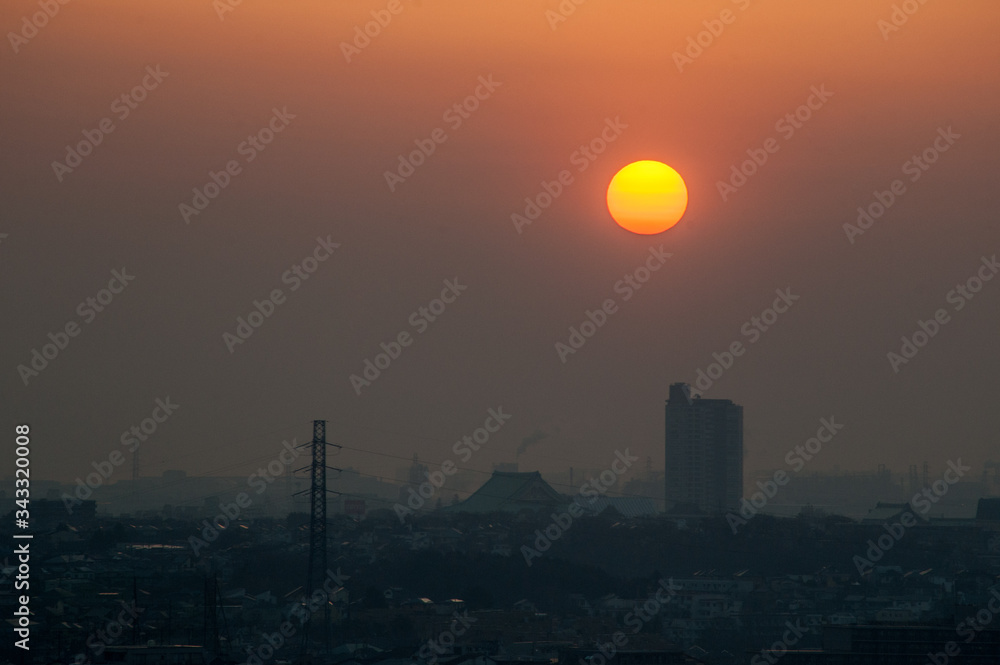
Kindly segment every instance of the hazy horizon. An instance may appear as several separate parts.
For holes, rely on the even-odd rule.
[[[911,463],[941,470],[957,458],[977,469],[997,456],[1000,280],[986,281],[972,299],[949,294],[998,254],[995,193],[1000,6],[983,0],[923,4],[896,30],[885,31],[897,3],[699,2],[587,2],[553,24],[559,3],[540,0],[484,5],[408,0],[363,48],[343,49],[387,2],[242,3],[220,17],[210,1],[134,4],[105,0],[66,4],[26,43],[4,45],[1,176],[7,185],[1,241],[5,422],[31,424],[35,439],[33,472],[68,483],[117,449],[127,458],[115,477],[129,477],[132,459],[121,434],[152,416],[160,398],[180,405],[139,448],[142,472],[244,470],[276,454],[283,439],[309,440],[312,419],[329,419],[331,440],[345,445],[338,464],[387,474],[413,456],[480,470],[517,458],[522,470],[603,469],[624,447],[663,470],[663,406],[670,383],[692,382],[737,341],[745,350],[704,394],[744,405],[746,471],[783,467],[786,454],[815,434],[821,418],[836,418],[845,428],[805,469],[906,470]],[[680,224],[655,237],[627,233],[612,222],[603,201],[609,180],[622,166],[639,159],[660,159],[683,174],[691,198]],[[465,463],[451,448],[499,407],[512,417]],[[576,352],[561,358],[557,347],[610,297],[619,307]],[[531,224],[518,229],[511,219],[566,169],[574,179]],[[862,234],[844,230],[871,204],[898,179],[906,190]],[[413,338],[369,386],[350,380],[403,332]],[[52,167],[106,118],[115,126],[71,172]],[[907,364],[889,358],[942,308],[948,319]],[[385,176],[438,129],[447,137],[401,183]],[[80,329],[36,376],[18,371],[71,322]],[[671,255],[629,299],[617,285],[652,253]],[[226,337],[277,288],[283,298],[244,342]],[[778,148],[733,192],[718,186],[771,139]],[[10,0],[0,11],[5,34],[19,31],[38,3]],[[752,320],[774,304],[778,290],[799,298],[755,339]],[[227,184],[197,214],[185,213],[214,174]],[[726,11],[733,17],[699,54],[686,49]],[[86,304],[116,279],[128,282],[101,312]],[[578,151],[610,127],[618,132],[591,162]],[[418,312],[451,287],[452,302],[432,321]],[[938,141],[939,156],[926,170],[910,162]],[[146,81],[147,95],[133,107],[115,101]],[[309,256],[316,262],[308,278],[286,273]],[[246,140],[269,126],[274,140],[258,149]],[[478,100],[474,112],[453,111],[471,95]],[[805,104],[810,118],[781,123]]]

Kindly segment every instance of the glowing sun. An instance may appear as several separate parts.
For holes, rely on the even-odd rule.
[[[671,228],[682,218],[688,203],[687,188],[681,176],[671,167],[658,161],[645,160],[632,163],[621,169],[612,179],[607,190],[607,206],[612,217],[622,228],[637,234],[657,234]]]

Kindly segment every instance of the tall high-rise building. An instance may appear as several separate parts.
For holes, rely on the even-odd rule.
[[[743,494],[743,408],[729,400],[693,398],[689,384],[675,383],[670,386],[665,411],[665,483],[666,505],[668,510],[675,506],[683,511],[693,509],[710,514],[737,509]]]

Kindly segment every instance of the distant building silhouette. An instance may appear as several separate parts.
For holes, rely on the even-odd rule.
[[[737,509],[743,494],[743,408],[729,400],[692,398],[690,386],[682,382],[670,385],[665,411],[665,492],[668,512],[674,506],[683,505],[708,514]]]
[[[880,525],[888,523],[896,523],[900,521],[907,512],[915,522],[925,524],[929,521],[924,517],[920,511],[914,509],[910,503],[903,502],[899,503],[883,502],[878,502],[874,508],[869,511],[867,515],[860,520],[860,524],[871,525]]]
[[[494,471],[491,476],[483,485],[463,502],[442,508],[446,512],[461,512],[485,514],[500,512],[518,513],[523,510],[540,511],[548,511],[563,507],[568,503],[568,498],[555,491],[541,476],[540,472],[512,472]]]

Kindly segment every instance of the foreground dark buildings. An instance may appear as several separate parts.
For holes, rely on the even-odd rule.
[[[562,507],[479,514],[440,510],[401,519],[391,510],[374,511],[361,520],[338,515],[329,518],[329,569],[322,603],[330,609],[330,625],[321,625],[302,597],[308,539],[308,516],[296,513],[285,519],[238,520],[213,532],[209,520],[177,520],[152,516],[106,520],[85,509],[38,532],[33,542],[32,649],[26,661],[7,641],[4,656],[13,662],[121,662],[145,665],[194,662],[295,662],[403,665],[490,665],[507,662],[648,665],[675,663],[997,663],[1000,598],[1000,523],[986,507],[977,520],[925,520],[899,533],[893,522],[867,523],[821,514],[785,520],[758,514],[735,535],[721,515],[703,518],[625,517],[611,505],[555,529]],[[2,603],[11,617],[16,602],[10,582],[16,571],[8,558]],[[540,552],[526,558],[525,547]]]
[[[330,514],[282,513],[279,498],[296,489],[291,475],[275,476],[272,492],[251,495],[223,478],[203,507],[170,505],[109,517],[115,486],[92,491],[102,507],[81,487],[32,502],[31,651],[4,645],[7,662],[146,665],[200,665],[288,663],[316,665],[531,665],[814,664],[946,665],[1000,663],[1000,498],[981,498],[974,518],[951,517],[923,509],[929,495],[914,494],[909,501],[880,502],[858,520],[806,506],[795,517],[779,518],[743,501],[742,407],[728,400],[693,397],[688,384],[672,384],[665,412],[666,465],[662,480],[627,447],[610,455],[607,468],[566,484],[548,481],[537,472],[497,469],[464,499],[442,497],[431,470],[414,459],[396,499],[357,493]],[[26,602],[12,587],[19,562],[3,560],[0,602],[10,618]],[[173,485],[191,490],[183,473],[150,484],[156,498]],[[327,569],[307,582],[311,550],[323,552]],[[667,491],[662,507],[640,491],[654,480]],[[0,525],[14,525],[13,512]]]

